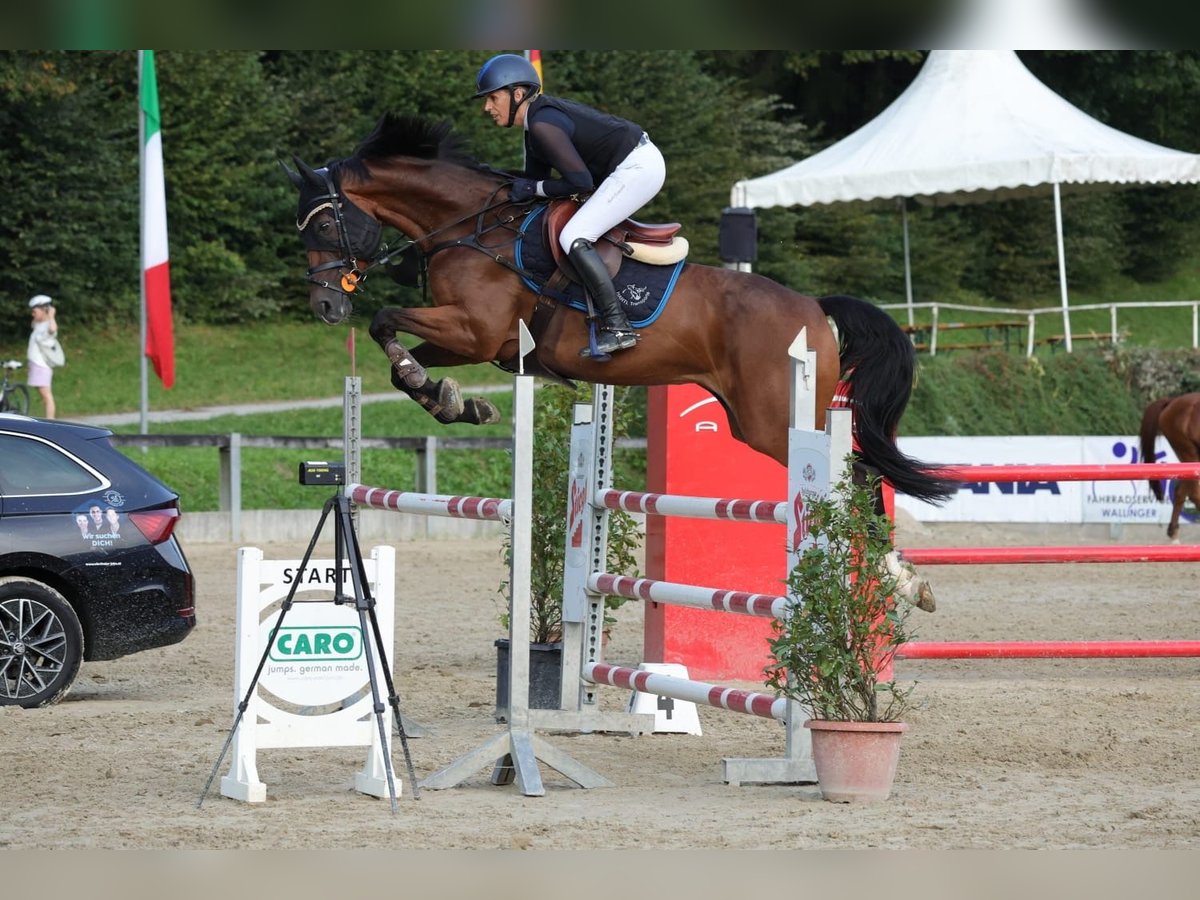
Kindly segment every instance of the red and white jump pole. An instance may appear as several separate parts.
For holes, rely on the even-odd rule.
[[[709,684],[631,668],[598,663],[587,663],[583,668],[582,677],[590,683],[611,685],[645,693],[672,698],[786,722],[788,701],[784,698],[762,693]]]
[[[425,494],[370,486],[356,483],[346,485],[345,493],[354,503],[374,508],[412,514],[467,519],[497,521],[508,523],[512,520],[513,501],[509,499]]]

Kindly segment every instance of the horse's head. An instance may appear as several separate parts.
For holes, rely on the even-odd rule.
[[[327,324],[338,324],[352,313],[353,296],[365,279],[367,267],[380,252],[382,225],[349,201],[339,189],[335,175],[327,168],[313,169],[293,156],[298,170],[283,168],[300,193],[296,223],[307,251],[310,288],[309,303],[315,315]]]

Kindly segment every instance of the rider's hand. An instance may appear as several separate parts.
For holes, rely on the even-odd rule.
[[[509,199],[517,203],[526,202],[535,199],[537,195],[536,188],[536,182],[532,179],[518,178],[514,180],[510,192]]]

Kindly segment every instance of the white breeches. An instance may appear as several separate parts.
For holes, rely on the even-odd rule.
[[[572,243],[580,237],[593,242],[614,226],[629,217],[655,197],[665,182],[666,167],[662,154],[652,142],[648,141],[634,149],[616,169],[596,189],[560,232],[560,246],[568,253]]]

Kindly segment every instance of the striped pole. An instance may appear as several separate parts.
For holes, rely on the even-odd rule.
[[[701,587],[597,572],[588,578],[588,588],[596,593],[667,604],[729,612],[768,618],[783,619],[788,613],[790,606],[788,597]]]
[[[588,663],[583,666],[582,676],[585,681],[595,684],[606,684],[641,692],[779,720],[786,722],[788,702],[786,698],[683,679],[642,670],[599,663]]]
[[[787,520],[786,502],[780,501],[694,497],[609,489],[597,491],[594,502],[596,506],[609,509],[676,517],[743,521],[786,524]]]
[[[497,521],[508,523],[512,516],[512,500],[480,497],[434,495],[399,491],[353,483],[345,486],[345,493],[354,503],[375,508],[422,515],[481,520]]]

